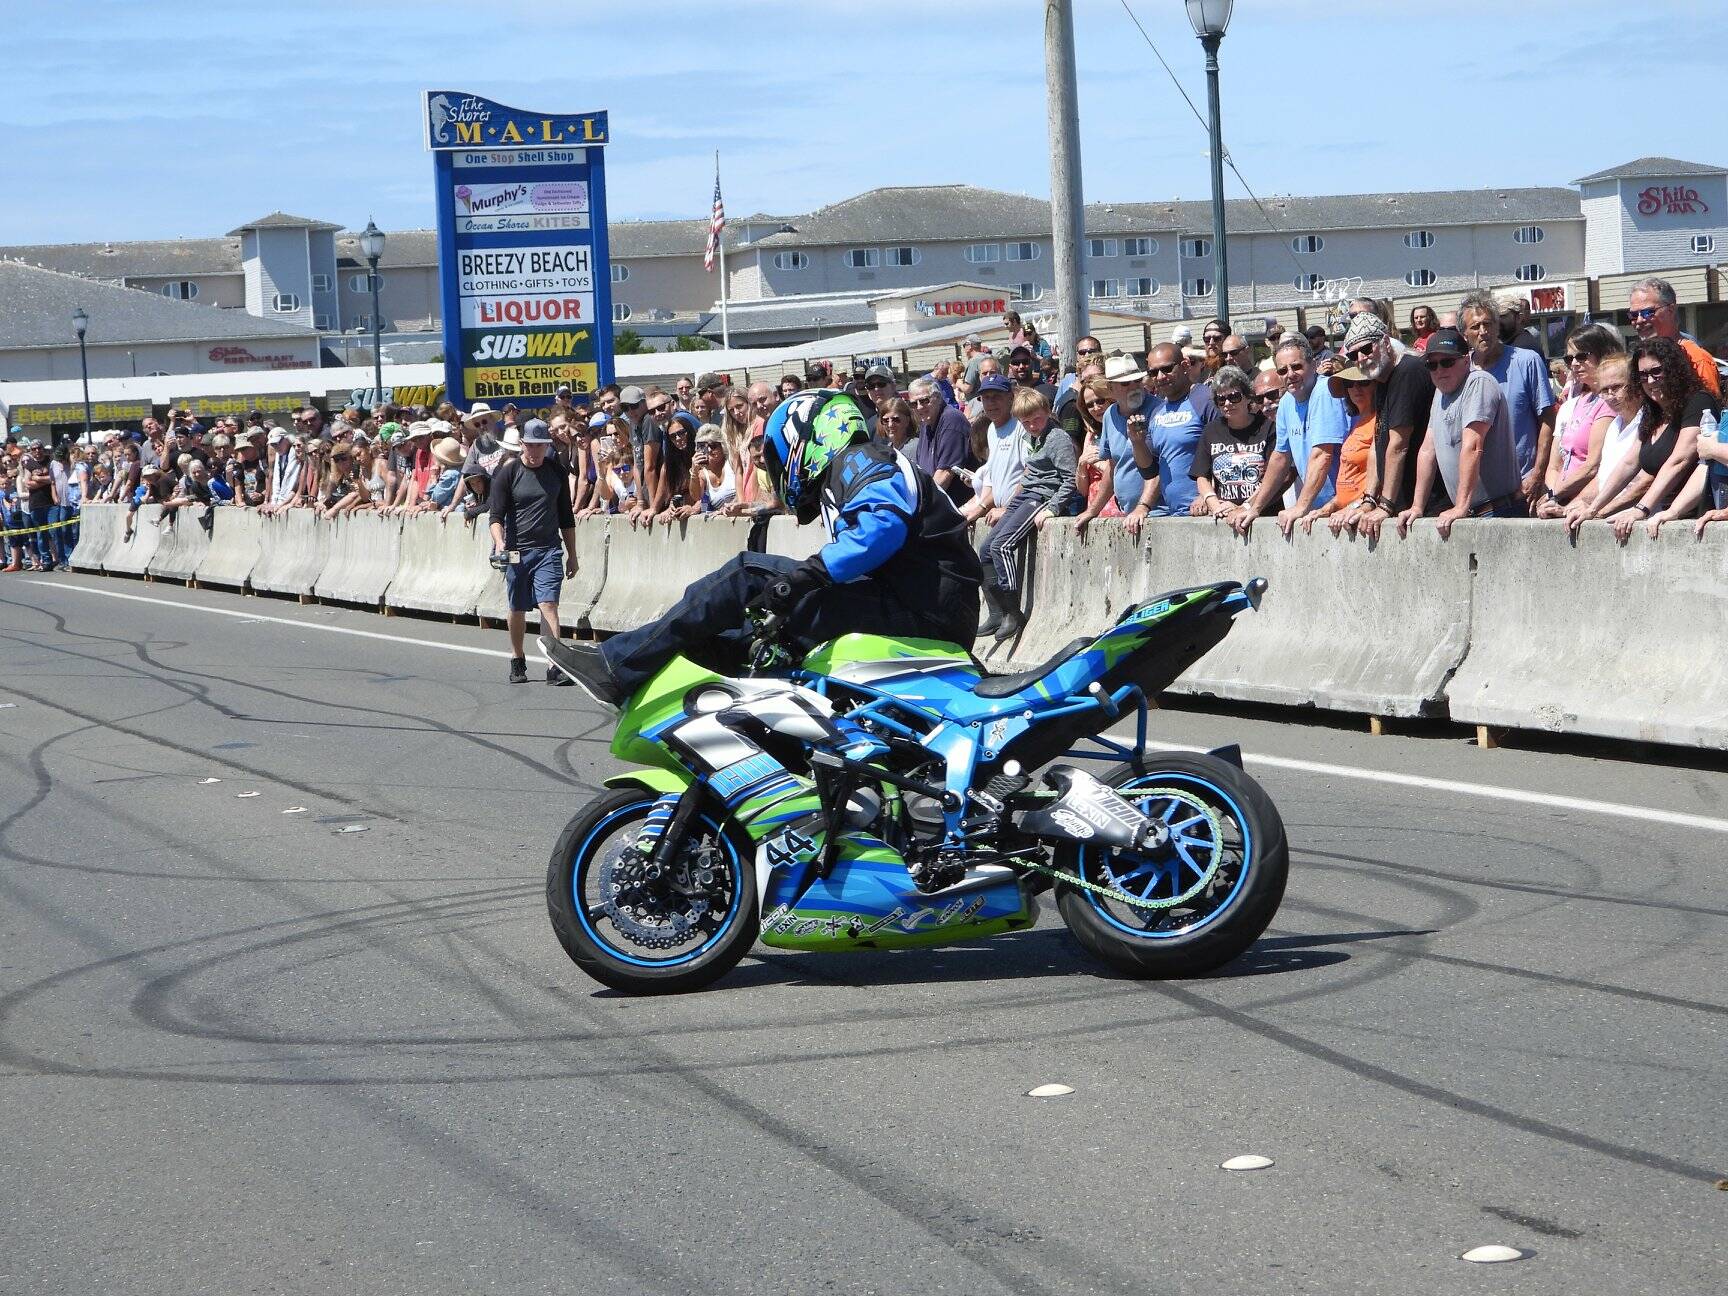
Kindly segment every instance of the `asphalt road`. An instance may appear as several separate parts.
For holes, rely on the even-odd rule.
[[[1639,763],[1604,752],[1478,751],[1454,734],[1375,738],[1333,726],[1187,711],[1157,717],[1165,742],[1242,742],[1286,818],[1295,851],[1289,895],[1271,934],[1223,976],[1173,984],[1103,976],[1049,914],[1036,930],[974,947],[854,958],[761,952],[708,993],[660,1000],[623,999],[585,979],[555,945],[543,909],[544,860],[557,833],[612,765],[609,721],[574,690],[508,686],[497,632],[166,586],[64,575],[0,580],[0,1293],[1130,1293],[1705,1293],[1728,1282],[1728,838],[1728,774],[1707,762]],[[1472,1266],[1459,1253],[1492,1242],[1534,1253],[1514,1264]],[[1271,1169],[1230,1174],[1219,1163],[1242,1152],[1274,1157]],[[1062,1099],[1025,1096],[1047,1081],[1074,1087]]]

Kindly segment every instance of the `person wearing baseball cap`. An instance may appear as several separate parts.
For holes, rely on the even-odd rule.
[[[1419,354],[1398,344],[1387,325],[1375,315],[1364,313],[1353,318],[1340,348],[1343,359],[1374,383],[1375,432],[1363,494],[1344,522],[1354,533],[1378,540],[1383,524],[1405,510],[1413,496],[1418,458],[1427,433],[1434,388]],[[1341,375],[1334,375],[1330,383],[1334,395],[1347,395]]]
[[[1437,531],[1445,539],[1457,520],[1470,517],[1521,517],[1527,514],[1510,408],[1499,381],[1488,370],[1472,365],[1472,345],[1458,329],[1444,328],[1431,335],[1422,357],[1436,391],[1428,435],[1419,459],[1415,490],[1411,505],[1397,516],[1401,537],[1424,512],[1437,477],[1454,503],[1435,517]]]
[[[525,640],[527,612],[538,609],[541,637],[557,643],[561,633],[557,607],[563,579],[576,575],[575,520],[565,467],[551,453],[553,441],[546,421],[532,417],[520,429],[521,454],[504,458],[493,472],[489,491],[489,525],[493,543],[492,565],[504,574],[509,608],[507,621],[511,652],[509,683],[526,683]],[[545,676],[548,685],[569,686],[573,681],[549,664]]]

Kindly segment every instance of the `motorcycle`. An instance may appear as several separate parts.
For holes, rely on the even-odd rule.
[[[778,617],[755,614],[750,669],[728,678],[679,656],[667,664],[624,706],[610,751],[638,768],[617,775],[565,828],[548,863],[547,906],[558,941],[577,966],[609,987],[638,995],[694,990],[720,979],[755,944],[806,951],[889,950],[974,941],[1032,927],[1044,892],[1081,945],[1106,965],[1136,977],[1198,976],[1242,954],[1268,926],[1283,896],[1289,860],[1283,824],[1269,797],[1242,769],[1234,747],[1200,755],[1147,749],[1148,700],[1226,635],[1235,616],[1260,605],[1264,579],[1177,590],[1130,606],[1101,636],[1078,638],[1034,670],[993,676],[956,644],[850,633],[797,657]],[[1131,746],[1106,732],[1132,714],[1138,727]],[[541,640],[554,665],[563,644]],[[1096,774],[1078,762],[1111,762]]]

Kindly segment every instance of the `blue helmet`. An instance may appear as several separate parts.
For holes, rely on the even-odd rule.
[[[802,525],[814,520],[820,507],[820,482],[833,460],[847,447],[870,438],[869,430],[862,410],[850,394],[828,389],[797,391],[772,411],[764,427],[764,458],[770,478],[783,501]]]

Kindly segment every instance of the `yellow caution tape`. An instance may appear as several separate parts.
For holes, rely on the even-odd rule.
[[[29,535],[79,524],[80,518],[75,516],[65,520],[36,527],[6,530],[0,530],[0,538]]]

